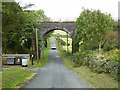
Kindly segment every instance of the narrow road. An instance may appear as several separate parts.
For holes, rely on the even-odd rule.
[[[49,54],[49,58],[48,63],[45,67],[40,69],[41,68],[33,69],[33,71],[38,73],[36,77],[24,86],[24,88],[89,88],[89,86],[87,84],[86,85],[84,81],[80,80],[80,78],[75,74],[77,73],[75,73],[67,68],[68,67],[65,67],[63,62],[58,54],[57,50],[50,50]],[[51,37],[51,47],[54,46],[55,46],[55,42],[53,37]]]

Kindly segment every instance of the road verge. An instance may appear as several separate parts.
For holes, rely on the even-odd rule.
[[[118,83],[116,79],[115,81],[113,77],[112,79],[108,74],[103,73],[99,74],[91,71],[88,67],[84,66],[77,67],[73,67],[72,59],[73,57],[71,53],[65,52],[65,51],[60,49],[59,47],[59,43],[58,45],[56,41],[57,49],[58,51],[60,56],[64,62],[65,66],[66,66],[70,69],[77,73],[79,77],[83,80],[90,86],[93,88],[118,88]]]

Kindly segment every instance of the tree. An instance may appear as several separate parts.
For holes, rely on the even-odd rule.
[[[30,53],[31,51],[32,45],[36,43],[34,43],[32,44],[33,39],[35,41],[34,37],[35,35],[35,31],[33,30],[38,29],[40,30],[40,23],[43,21],[51,20],[45,15],[43,10],[36,10],[38,11],[31,10],[33,11],[27,10],[23,10],[22,6],[21,8],[19,4],[20,3],[12,2],[8,3],[7,1],[7,3],[3,2],[2,9],[3,9],[2,26],[3,26],[2,33],[3,39],[2,37],[3,45],[3,53]],[[30,7],[32,5],[31,3]],[[40,39],[39,42],[40,44]]]
[[[77,26],[77,31],[76,29],[77,33],[77,36],[79,40],[79,41],[83,41],[83,46],[87,46],[86,45],[87,42],[92,40],[92,41],[97,39],[98,43],[99,41],[99,47],[98,45],[99,49],[99,55],[101,52],[101,48],[104,42],[104,39],[108,31],[112,31],[114,29],[115,23],[110,14],[107,14],[103,13],[99,10],[92,10],[84,9],[82,13],[80,14],[79,19],[78,17],[76,22]]]
[[[110,31],[109,33],[108,31],[105,37],[105,41],[103,45],[103,50],[108,51],[112,49],[120,47],[118,45],[118,31]]]
[[[2,37],[3,45],[2,43],[3,47],[3,52],[7,53],[8,46],[7,46],[10,39],[16,31],[17,34],[16,29],[18,32],[18,26],[19,28],[21,24],[19,23],[20,21],[20,17],[21,17],[20,13],[22,12],[22,8],[20,7],[18,3],[12,2],[11,3],[3,2],[2,5],[2,10],[3,8],[2,15]]]

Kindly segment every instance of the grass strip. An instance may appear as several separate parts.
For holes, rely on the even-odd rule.
[[[2,89],[2,71],[0,71],[0,90]]]
[[[48,57],[50,48],[50,44],[47,45],[49,46],[46,48],[44,48],[44,57],[40,59],[36,60],[38,59],[34,59],[34,65],[31,65],[31,59],[29,63],[29,68],[40,68],[44,67],[47,63],[48,61]],[[50,43],[50,39],[48,37],[48,42],[49,44]]]
[[[44,57],[41,59],[36,60],[38,59],[34,59],[34,65],[29,64],[29,68],[39,68],[43,67],[47,64],[48,60],[49,48],[45,48],[44,53]],[[30,61],[30,63],[31,63],[31,62]]]
[[[2,77],[2,88],[18,88],[22,83],[27,81],[29,77],[29,79],[30,79],[36,74],[29,71],[25,68],[21,67],[14,67],[13,65],[13,67],[3,70]]]

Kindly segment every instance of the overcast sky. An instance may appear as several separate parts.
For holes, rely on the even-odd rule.
[[[97,9],[95,10],[100,9],[102,12],[107,13],[105,12],[110,13],[111,13],[112,17],[115,19],[119,18],[118,17],[118,4],[119,0],[16,0],[16,1],[21,3],[21,5],[23,5],[27,3],[31,3],[36,5],[28,9],[32,9],[33,11],[33,9],[37,10],[40,9],[44,10],[45,14],[52,19],[52,20],[57,21],[61,19],[62,21],[69,20],[74,20],[78,17],[79,17],[80,14],[82,10],[82,6],[83,7],[86,9]]]

